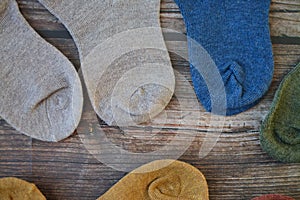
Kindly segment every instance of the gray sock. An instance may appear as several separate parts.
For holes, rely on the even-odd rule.
[[[0,115],[17,130],[25,134],[34,138],[46,141],[59,141],[71,135],[77,126],[81,116],[83,100],[80,80],[72,64],[68,61],[66,57],[39,36],[28,24],[19,11],[18,6],[15,0],[0,0],[0,41],[1,45],[0,52]]]
[[[45,6],[56,16],[61,20],[70,32],[74,39],[79,51],[83,75],[90,99],[95,111],[107,124],[129,125],[132,123],[140,123],[148,120],[162,111],[169,102],[173,94],[175,86],[175,79],[169,56],[163,38],[159,18],[160,0],[129,0],[125,1],[111,0],[88,1],[76,0],[38,0]]]

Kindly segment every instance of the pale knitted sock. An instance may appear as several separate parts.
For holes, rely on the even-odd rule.
[[[66,57],[39,36],[28,24],[19,11],[18,6],[15,0],[0,0],[0,42],[1,46],[0,51],[0,116],[2,117],[15,128],[19,131],[34,138],[46,141],[59,141],[71,135],[77,126],[81,116],[83,102],[82,91],[80,80],[72,64],[68,61]]]
[[[144,122],[161,112],[169,102],[173,94],[175,86],[175,79],[169,56],[163,38],[159,18],[160,0],[129,0],[125,1],[111,0],[92,1],[74,0],[38,0],[45,6],[57,17],[63,22],[73,37],[78,48],[80,56],[82,70],[85,82],[91,102],[97,114],[109,125],[127,125]]]

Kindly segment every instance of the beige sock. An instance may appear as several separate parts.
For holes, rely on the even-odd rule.
[[[208,188],[206,180],[203,174],[196,168],[188,164],[179,161],[169,160],[161,160],[159,161],[155,161],[138,168],[130,173],[122,179],[103,195],[97,199],[100,200],[114,200],[118,199],[127,200],[208,200]]]
[[[144,122],[161,112],[169,102],[173,94],[175,86],[175,79],[169,56],[163,38],[159,18],[160,0],[104,0],[94,1],[72,0],[38,0],[44,5],[56,16],[61,20],[70,32],[74,39],[78,47],[82,68],[83,75],[90,99],[96,113],[109,125],[127,125]]]
[[[46,141],[58,141],[64,139],[73,133],[79,122],[81,115],[83,102],[82,91],[80,80],[72,64],[68,61],[66,57],[39,36],[28,24],[19,11],[18,6],[15,0],[0,0],[0,42],[1,46],[0,51],[0,116],[4,119],[19,131],[34,138]]]

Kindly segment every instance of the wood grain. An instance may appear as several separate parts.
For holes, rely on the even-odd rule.
[[[215,130],[223,131],[215,147],[204,159],[200,159],[198,155],[201,145],[206,134],[214,134],[209,130],[210,114],[205,112],[201,105],[195,103],[192,90],[185,86],[182,80],[177,80],[178,95],[182,95],[187,104],[184,108],[178,107],[178,98],[173,98],[168,107],[167,112],[169,117],[167,123],[159,121],[152,124],[152,130],[162,130],[154,137],[147,137],[147,131],[143,126],[130,129],[135,134],[146,136],[142,139],[124,134],[116,127],[109,127],[100,122],[102,128],[107,132],[106,136],[114,143],[129,151],[138,152],[149,152],[157,149],[172,139],[175,131],[181,134],[189,133],[186,137],[196,135],[191,146],[179,159],[195,166],[204,173],[208,181],[211,200],[247,200],[262,194],[277,193],[291,196],[300,200],[300,164],[283,164],[274,160],[261,150],[259,142],[259,129],[262,121],[268,112],[275,92],[281,80],[300,60],[300,0],[273,0],[270,12],[270,24],[275,64],[275,71],[273,81],[269,91],[257,106],[241,114],[225,118],[224,126],[214,126]],[[71,137],[59,143],[49,143],[33,140],[19,133],[9,126],[4,120],[0,120],[0,177],[9,176],[16,176],[35,183],[49,200],[60,199],[95,199],[106,191],[127,173],[117,171],[101,163],[88,152],[77,133]],[[33,28],[47,41],[63,52],[71,61],[78,70],[80,66],[77,50],[72,38],[62,24],[35,0],[18,0],[20,10]],[[162,0],[161,11],[161,21],[162,27],[185,33],[185,26],[179,10],[173,0]],[[174,53],[174,47],[177,51],[188,52],[184,41],[179,45],[168,46],[174,68],[182,74],[185,79],[191,83],[188,62]],[[222,118],[213,118],[216,124],[221,123]],[[113,157],[118,155],[106,155]]]

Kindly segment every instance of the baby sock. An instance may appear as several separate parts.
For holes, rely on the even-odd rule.
[[[103,195],[97,199],[100,200],[109,200],[122,199],[139,200],[143,199],[160,200],[173,200],[182,199],[197,200],[199,199],[204,200],[208,200],[208,188],[205,177],[203,175],[199,170],[188,164],[179,161],[169,160],[161,160],[159,161],[155,161],[140,167],[128,174]]]
[[[77,126],[80,120],[83,102],[82,92],[80,80],[72,64],[55,48],[42,39],[28,24],[19,11],[18,6],[15,0],[0,0],[0,41],[1,45],[0,52],[0,115],[17,130],[25,134],[34,138],[46,141],[59,141],[71,135]]]
[[[226,95],[227,105],[226,115],[233,115],[244,111],[254,106],[267,90],[271,82],[273,74],[273,60],[268,21],[268,17],[270,0],[244,0],[240,1],[232,0],[195,0],[191,1],[183,0],[175,0],[182,12],[187,29],[189,48],[189,54],[191,66],[191,72],[194,88],[197,95],[206,110],[212,112],[212,101],[209,90],[204,77],[198,72],[204,70],[208,73],[212,70],[204,66],[195,66],[198,60],[205,66],[205,61],[201,61],[197,56],[200,55],[199,49],[205,49],[217,67],[224,83]],[[223,98],[220,96],[216,95],[212,98]],[[214,89],[219,91],[219,88]],[[199,48],[200,44],[202,48]]]
[[[44,196],[35,185],[26,181],[17,178],[9,177],[7,178],[1,178],[0,181],[0,199],[3,200],[47,200]]]
[[[253,200],[295,200],[295,199],[290,197],[277,194],[267,194],[269,195],[265,195],[258,197],[251,199]]]
[[[260,142],[263,149],[270,155],[274,158],[280,161],[285,162],[300,162],[300,99],[300,63],[284,78],[275,95],[270,112],[264,121],[261,128],[260,135]]]
[[[160,25],[159,16],[160,0],[130,0],[126,1],[110,0],[93,1],[71,0],[38,0],[63,22],[73,37],[79,51],[83,75],[90,99],[96,113],[109,125],[128,125],[132,122],[137,123],[145,122],[159,113],[163,110],[170,100],[173,94],[175,86],[175,79],[169,56],[164,42]]]

